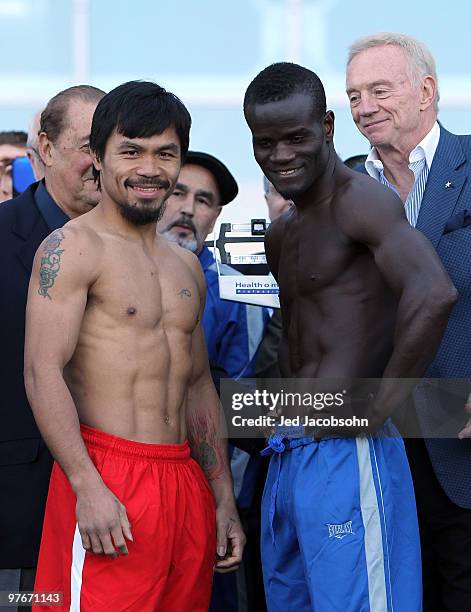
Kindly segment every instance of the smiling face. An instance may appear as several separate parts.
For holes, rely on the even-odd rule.
[[[367,138],[373,147],[392,147],[400,150],[404,148],[412,149],[422,139],[432,126],[436,118],[433,102],[435,93],[435,82],[432,77],[423,77],[418,84],[412,81],[410,63],[403,49],[395,45],[384,45],[364,50],[354,57],[347,68],[346,85],[353,119],[361,133]]]
[[[172,127],[159,134],[146,138],[129,138],[114,131],[108,140],[103,160],[94,159],[95,168],[100,171],[101,188],[104,202],[113,202],[119,209],[123,217],[134,225],[144,225],[157,221],[161,216],[165,207],[165,203],[175,184],[181,167],[181,153],[179,139],[174,128]]]
[[[46,186],[53,197],[71,218],[89,211],[100,201],[100,195],[93,179],[92,168],[92,160],[89,147],[90,132],[93,114],[97,103],[86,102],[79,99],[72,99],[69,104],[64,122],[64,128],[55,142],[49,140],[47,134],[41,133],[39,139],[39,145],[41,152],[41,156],[45,164]]]
[[[249,106],[246,110],[246,119],[251,130],[255,159],[268,179],[284,198],[294,200],[308,191],[325,170],[329,156],[329,151],[333,135],[333,116],[329,111],[321,121],[313,116],[313,107],[311,95],[298,93],[291,95],[283,100]]]
[[[158,226],[158,230],[170,240],[176,242],[181,246],[198,254],[201,252],[206,237],[213,229],[221,210],[219,189],[211,172],[204,167],[194,164],[185,164],[182,168],[175,188],[168,200],[165,212]]]

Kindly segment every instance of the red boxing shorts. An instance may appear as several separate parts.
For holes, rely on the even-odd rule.
[[[216,529],[214,497],[199,465],[191,458],[188,444],[148,444],[127,440],[81,425],[82,435],[87,449],[105,484],[125,506],[134,541],[126,541],[129,555],[120,555],[115,559],[84,551],[76,520],[76,498],[67,478],[56,463],[53,467],[46,508],[35,586],[35,592],[63,592],[63,605],[33,606],[33,611],[116,612],[125,611],[134,612],[202,612],[208,610],[216,551]]]

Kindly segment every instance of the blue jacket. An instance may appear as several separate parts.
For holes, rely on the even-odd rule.
[[[220,299],[216,262],[212,254],[205,246],[199,257],[204,272],[206,283],[206,303],[202,322],[208,350],[209,360],[225,370],[232,379],[255,377],[255,360],[257,352],[263,337],[265,325],[269,318],[268,309],[261,307]]]
[[[263,337],[265,326],[269,318],[269,312],[267,308],[220,299],[216,261],[209,249],[205,247],[199,256],[206,280],[206,302],[202,321],[210,362],[225,370],[230,378],[234,379],[255,377],[255,365],[257,353]],[[260,457],[251,457],[245,452],[230,445],[231,467],[234,483],[234,490],[239,506],[245,508],[251,505]]]
[[[436,476],[449,499],[457,505],[466,508],[471,508],[471,439],[461,440],[454,438],[434,439],[437,424],[450,418],[449,411],[462,415],[463,425],[465,420],[464,405],[470,388],[471,368],[471,135],[452,135],[440,125],[440,138],[428,177],[416,226],[431,242],[459,293],[458,301],[452,311],[442,341],[426,376],[435,379],[462,379],[449,384],[454,392],[441,400],[435,386],[426,382],[416,390],[414,396],[417,413],[428,451]]]

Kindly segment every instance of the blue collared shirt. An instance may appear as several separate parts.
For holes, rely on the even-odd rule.
[[[65,225],[70,219],[56,203],[51,196],[45,186],[43,179],[39,183],[34,195],[35,202],[43,218],[51,231],[53,231]]]

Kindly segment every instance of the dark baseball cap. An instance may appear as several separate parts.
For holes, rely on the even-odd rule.
[[[221,200],[221,205],[225,205],[231,202],[238,195],[238,186],[236,181],[231,173],[223,163],[212,155],[206,153],[194,151],[188,151],[184,164],[193,164],[201,166],[208,170],[214,177],[218,186]]]

